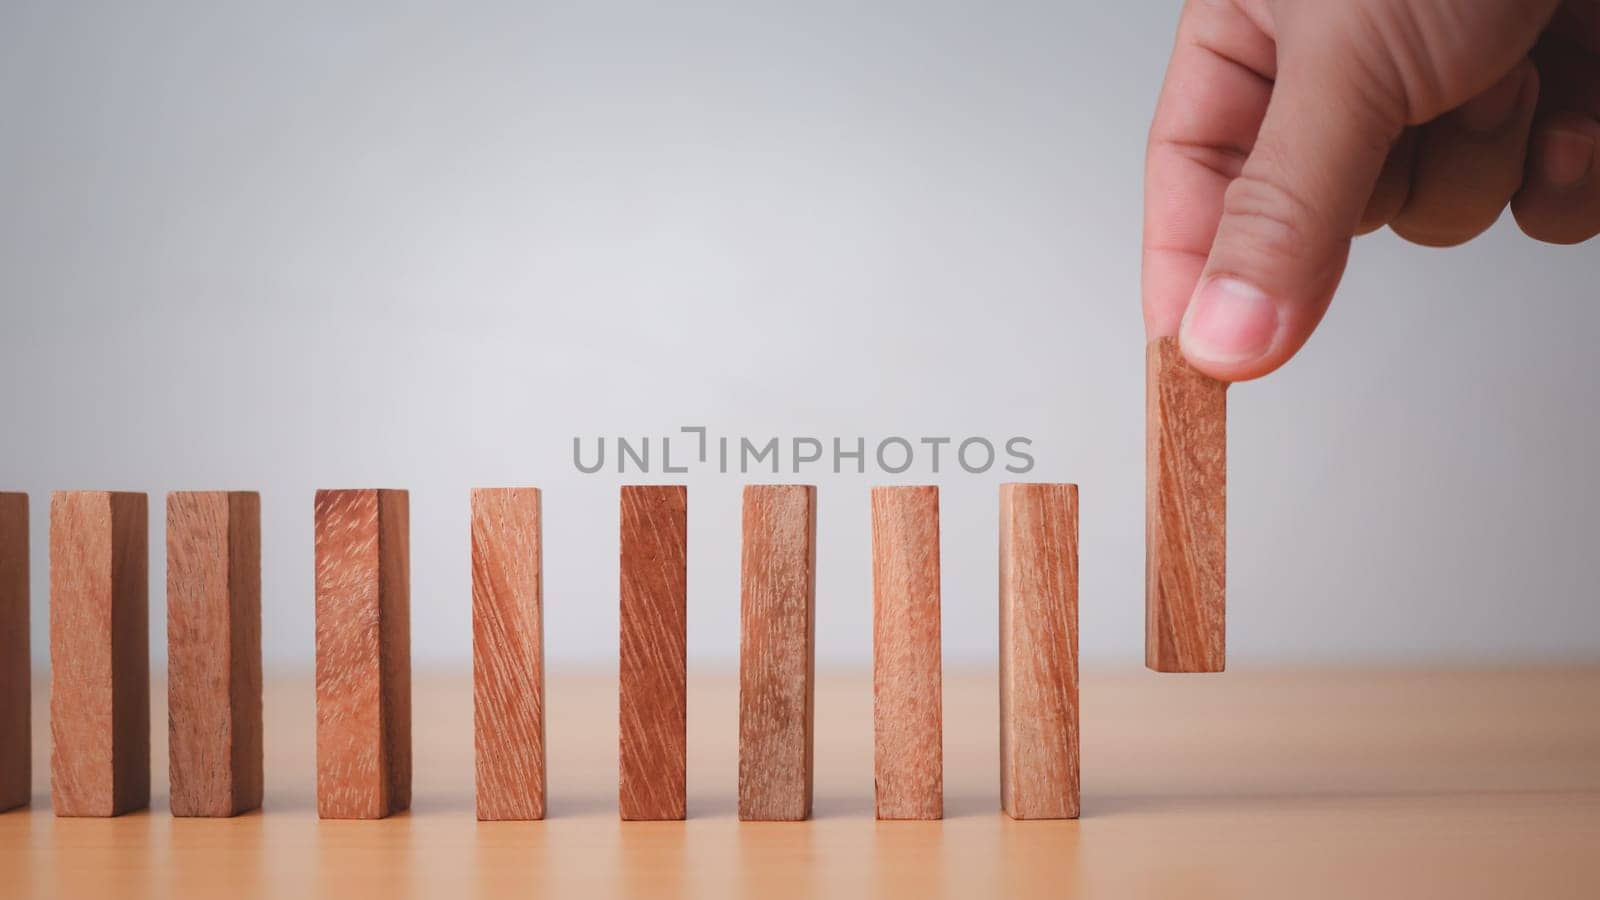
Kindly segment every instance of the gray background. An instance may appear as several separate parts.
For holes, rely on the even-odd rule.
[[[274,667],[304,665],[312,656],[311,496],[316,487],[393,486],[412,490],[414,650],[420,666],[463,663],[470,653],[467,500],[471,486],[533,483],[545,488],[547,648],[554,665],[615,665],[617,476],[577,474],[570,461],[573,435],[660,435],[694,423],[728,434],[1032,436],[1039,466],[1029,478],[1082,484],[1082,652],[1088,663],[1136,664],[1142,657],[1143,341],[1137,300],[1142,147],[1179,4],[822,2],[406,4],[8,3],[0,19],[0,486],[33,493],[35,662],[47,659],[47,492],[65,488],[141,489],[152,493],[152,652],[164,652],[162,497],[168,489],[251,488],[263,491],[265,652]],[[1600,505],[1595,247],[1552,249],[1524,240],[1507,221],[1465,249],[1424,252],[1384,234],[1360,241],[1346,286],[1309,350],[1278,375],[1231,392],[1230,662],[1248,664],[1593,659],[1600,651],[1594,512]],[[945,649],[952,664],[995,660],[997,475],[942,475]],[[822,661],[865,663],[871,644],[868,488],[882,477],[830,474],[820,484],[818,628]],[[691,484],[690,650],[705,665],[736,658],[739,477],[699,474]]]

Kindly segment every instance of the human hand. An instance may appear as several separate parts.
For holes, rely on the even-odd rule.
[[[1600,0],[1187,0],[1147,150],[1143,277],[1144,314],[1149,338],[1177,335],[1192,366],[1226,382],[1260,377],[1280,367],[1303,345],[1323,315],[1343,274],[1353,236],[1388,226],[1405,239],[1432,247],[1462,244],[1490,227],[1508,204],[1526,234],[1552,243],[1578,243],[1600,234]]]

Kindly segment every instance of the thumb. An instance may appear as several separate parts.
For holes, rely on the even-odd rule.
[[[1228,382],[1260,377],[1280,367],[1304,344],[1324,313],[1342,276],[1351,244],[1391,146],[1404,127],[1404,102],[1373,88],[1370,78],[1351,76],[1356,51],[1322,35],[1279,53],[1280,69],[1258,136],[1241,173],[1226,190],[1222,216],[1205,268],[1186,309],[1179,335],[1183,353],[1198,370]]]

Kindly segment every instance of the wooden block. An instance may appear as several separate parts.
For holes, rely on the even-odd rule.
[[[144,493],[92,492],[56,492],[51,499],[50,592],[52,779],[52,803],[57,816],[114,816],[148,806],[150,789],[150,733],[148,635],[148,501]]]
[[[1076,484],[1006,484],[1001,487],[1000,532],[1000,666],[1001,688],[1000,728],[1002,809],[1014,819],[1078,818],[1080,810],[1078,684],[1078,505]]]
[[[1188,366],[1174,337],[1152,340],[1147,349],[1147,446],[1146,665],[1158,672],[1223,672],[1225,665],[1226,384],[1209,378]]]
[[[752,485],[745,488],[743,498],[741,588],[739,819],[749,821],[795,821],[810,818],[813,798],[814,634],[816,487],[796,485]]]
[[[0,493],[0,812],[30,803],[32,771],[31,754],[29,563],[28,496],[24,493]]]
[[[255,492],[174,492],[167,497],[167,602],[170,807],[174,816],[227,817],[260,807],[263,792],[260,525],[260,498]]]
[[[318,814],[321,818],[378,819],[409,808],[411,793],[411,720],[409,624],[409,495],[403,490],[318,490],[315,502],[316,605],[317,783]]]
[[[542,581],[541,492],[535,488],[521,489],[481,489],[472,491],[472,545],[474,700],[477,817],[481,820],[536,820],[545,818],[546,802]]]
[[[622,486],[620,502],[620,752],[619,809],[623,820],[682,820],[686,812],[686,604],[687,492],[684,486]]]
[[[943,811],[941,639],[939,496],[937,486],[875,487],[871,495],[874,607],[874,687],[876,815],[880,819],[941,819]]]

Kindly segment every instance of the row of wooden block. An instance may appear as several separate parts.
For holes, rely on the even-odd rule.
[[[148,806],[150,789],[147,498],[141,493],[61,492],[52,497],[50,518],[51,776],[53,810],[64,816],[112,816]],[[317,804],[324,818],[378,818],[409,807],[411,781],[408,494],[403,490],[319,490],[315,500]],[[167,573],[171,810],[178,816],[230,816],[260,806],[263,791],[259,496],[248,492],[183,493],[167,496]],[[1001,806],[1015,818],[1075,818],[1079,811],[1077,689],[1077,489],[1070,484],[1008,484],[1000,489]],[[743,497],[738,812],[746,820],[808,819],[812,803],[816,494],[813,486],[753,485]],[[546,813],[541,494],[530,488],[475,490],[471,502],[472,593],[477,809],[479,819],[540,819]],[[943,808],[939,527],[937,487],[883,487],[872,491],[876,814],[881,818],[939,819]],[[629,821],[685,817],[687,489],[681,486],[625,486],[620,495],[620,816]],[[27,496],[0,493],[0,810],[27,803],[30,785]]]

